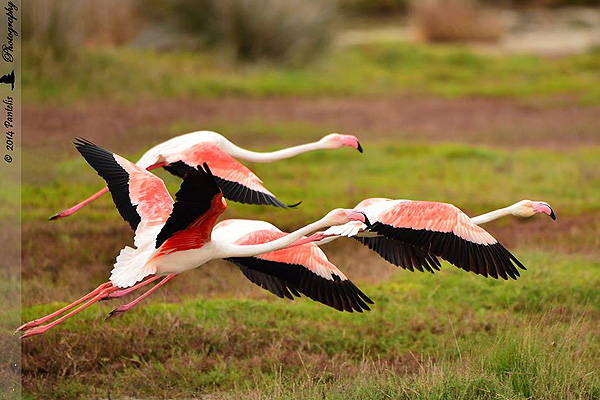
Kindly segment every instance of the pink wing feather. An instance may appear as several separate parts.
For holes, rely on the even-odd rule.
[[[194,145],[179,153],[165,157],[169,165],[165,166],[167,170],[182,177],[186,168],[193,167],[206,162],[209,166],[222,190],[225,197],[230,200],[247,204],[253,204],[270,205],[284,208],[288,207],[277,199],[263,184],[259,177],[242,164],[219,148],[214,142],[203,142]]]
[[[497,243],[497,240],[482,228],[471,222],[470,218],[463,212],[453,205],[444,203],[421,201],[405,201],[397,204],[380,214],[376,221],[398,228],[410,228],[416,230],[426,230],[447,233],[451,233],[463,239],[474,243],[486,245]]]
[[[129,174],[129,195],[132,205],[136,206],[136,211],[140,215],[142,228],[138,227],[136,231],[140,233],[145,229],[155,226],[164,224],[173,210],[173,200],[161,179],[146,170],[141,168],[122,157],[113,153],[113,155],[118,164]]]

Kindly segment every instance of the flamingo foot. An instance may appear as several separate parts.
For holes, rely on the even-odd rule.
[[[73,213],[74,212],[68,212],[71,210],[66,210],[62,211],[49,217],[49,221],[52,221],[57,220],[62,218],[67,217]]]
[[[120,316],[122,314],[130,309],[131,307],[122,306],[112,310],[105,318],[105,322],[106,321],[112,318]]]
[[[13,333],[13,335],[15,335],[20,332],[29,330],[38,326],[42,324],[44,322],[39,319],[38,319],[27,322],[16,329]]]
[[[90,203],[109,191],[108,187],[105,187],[98,192],[87,199],[76,205],[68,209],[62,211],[50,217],[49,220],[52,221],[70,216],[86,205]]]
[[[104,297],[99,300],[100,302],[105,301],[111,300],[122,297],[123,296],[129,293],[130,292],[124,293],[124,291],[119,291],[117,292],[111,293]]]
[[[50,327],[51,326],[44,325],[40,326],[34,327],[30,329],[21,336],[20,339],[24,339],[24,338],[45,333]]]

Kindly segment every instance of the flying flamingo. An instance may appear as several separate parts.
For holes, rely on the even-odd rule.
[[[226,199],[237,202],[248,204],[270,205],[284,208],[288,207],[276,198],[263,184],[259,177],[242,164],[238,162],[235,158],[251,162],[266,163],[293,157],[300,154],[321,149],[335,149],[346,146],[355,148],[362,153],[362,148],[356,136],[333,133],[325,136],[316,142],[296,146],[272,152],[255,152],[244,149],[237,146],[218,133],[210,131],[197,131],[172,138],[155,146],[146,152],[135,165],[148,170],[162,167],[178,177],[183,178],[189,169],[206,162],[210,165],[212,172]],[[71,215],[86,205],[108,192],[108,187],[105,188],[78,204],[51,217],[50,220],[60,219]]]
[[[444,203],[376,198],[370,198],[360,202],[354,209],[365,213],[372,226],[353,221],[341,226],[333,226],[323,232],[316,233],[295,243],[299,245],[309,242],[314,242],[320,245],[344,236],[353,238],[379,254],[383,258],[392,264],[406,269],[432,272],[441,268],[438,256],[462,269],[493,278],[515,279],[520,275],[515,266],[525,269],[521,262],[493,237],[478,225],[508,215],[528,217],[538,213],[544,213],[556,220],[555,214],[547,202],[524,200],[509,207],[490,212],[471,219],[457,207]]]
[[[105,150],[84,139],[78,139],[75,143],[77,149],[87,161],[107,183],[118,211],[135,231],[134,248],[127,246],[121,250],[110,276],[110,280],[80,299],[48,316],[24,324],[16,331],[27,331],[22,338],[43,333],[102,299],[124,295],[162,277],[157,284],[135,300],[114,310],[109,316],[120,314],[130,309],[178,274],[195,268],[213,259],[224,258],[264,273],[261,269],[273,268],[270,262],[278,263],[277,259],[251,259],[258,255],[275,251],[290,245],[309,233],[335,225],[356,221],[369,225],[364,213],[355,210],[335,209],[319,220],[293,232],[268,242],[254,241],[244,238],[241,243],[235,243],[228,234],[211,237],[216,220],[225,210],[227,206],[220,189],[207,164],[188,171],[173,201],[161,179],[118,155]],[[281,276],[292,293],[301,292],[335,306],[341,303],[343,309],[367,309],[365,302],[373,303],[337,270],[329,265],[303,265],[303,271]],[[264,278],[250,277],[257,282]],[[80,307],[62,315],[82,303]],[[55,318],[51,323],[41,325]]]

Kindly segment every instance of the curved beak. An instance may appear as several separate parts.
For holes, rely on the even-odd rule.
[[[366,215],[365,216],[365,222],[364,222],[368,229],[369,227],[369,230],[372,226],[372,225]]]
[[[368,227],[366,228],[371,228],[372,224],[370,222],[368,218],[364,212],[358,212],[364,216],[364,220],[363,223]]]
[[[545,202],[534,202],[534,206],[533,207],[535,212],[547,214],[552,220],[556,220],[556,216],[553,210],[549,204]]]
[[[363,153],[363,149],[360,143],[360,142],[357,141],[357,150],[361,153]]]
[[[349,212],[348,216],[350,221],[358,221],[365,224],[367,227],[371,227],[371,224],[367,217],[365,213],[361,211],[349,210]]]

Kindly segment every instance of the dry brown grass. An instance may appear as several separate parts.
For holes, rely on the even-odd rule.
[[[142,23],[138,9],[139,0],[80,0],[76,2],[68,2],[64,0],[29,0],[24,4],[25,8],[23,26],[26,40],[42,45],[49,46],[55,51],[65,51],[84,44],[101,45],[120,45],[132,39],[139,29]]]
[[[467,0],[423,0],[414,2],[411,10],[418,37],[426,42],[453,42],[476,41],[490,42],[497,41],[504,35],[504,29],[499,19],[492,14],[483,11],[474,2]]]
[[[121,45],[131,40],[138,32],[143,23],[139,10],[139,0],[79,0],[80,16],[83,20],[82,29],[86,45]]]

